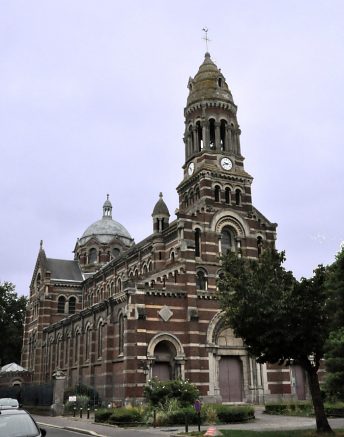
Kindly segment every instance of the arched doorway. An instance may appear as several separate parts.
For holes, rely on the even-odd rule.
[[[148,365],[147,380],[156,377],[163,381],[179,378],[185,379],[185,354],[182,345],[177,337],[168,333],[161,333],[154,336],[150,341],[147,348],[147,357]]]
[[[157,344],[154,350],[154,362],[152,368],[152,376],[157,378],[162,381],[166,381],[171,380],[176,378],[175,371],[175,359],[177,352],[173,344],[165,340],[163,340]]]

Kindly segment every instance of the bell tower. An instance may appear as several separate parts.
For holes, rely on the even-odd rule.
[[[244,169],[244,158],[241,153],[240,138],[241,133],[237,119],[237,108],[225,78],[221,71],[212,60],[210,55],[207,51],[203,62],[194,78],[190,78],[188,84],[189,93],[184,111],[185,121],[184,141],[185,147],[184,179],[178,187],[180,210],[186,212],[191,212],[196,208],[204,207],[221,208],[228,206],[240,210],[248,210],[252,209],[251,200],[251,187],[252,178]]]

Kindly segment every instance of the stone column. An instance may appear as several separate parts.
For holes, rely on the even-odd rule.
[[[54,385],[53,392],[53,403],[51,407],[53,417],[54,416],[59,416],[63,415],[64,405],[63,403],[65,383],[65,373],[61,370],[58,367],[53,374]]]
[[[215,121],[215,150],[221,150],[221,146],[220,141],[221,140],[220,135],[220,122]]]

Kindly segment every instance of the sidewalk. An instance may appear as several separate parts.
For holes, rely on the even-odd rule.
[[[175,426],[155,428],[119,428],[111,425],[95,424],[92,417],[89,419],[84,418],[62,417],[34,416],[35,420],[43,426],[50,426],[73,430],[90,435],[101,437],[109,437],[130,436],[134,434],[139,434],[143,437],[154,436],[168,436],[184,431],[184,427],[179,426]],[[236,429],[257,430],[261,431],[266,430],[310,429],[315,429],[315,418],[287,416],[265,415],[262,407],[255,407],[255,412],[256,420],[247,423],[220,425],[216,427],[219,429]],[[329,419],[332,428],[344,428],[344,419]],[[189,426],[189,431],[197,430],[197,426]],[[202,426],[201,429],[206,430],[208,426]]]

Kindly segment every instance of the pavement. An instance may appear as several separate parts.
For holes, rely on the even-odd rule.
[[[130,437],[134,433],[139,436],[143,437],[156,436],[168,436],[175,435],[180,432],[184,431],[184,427],[179,426],[161,427],[154,428],[150,427],[120,428],[116,426],[94,423],[94,419],[91,415],[90,419],[84,418],[65,416],[54,417],[33,415],[35,419],[42,427],[46,426],[64,429],[77,432],[96,437],[113,437],[126,436]],[[267,415],[263,413],[264,408],[260,406],[255,406],[255,413],[256,419],[246,423],[219,425],[217,429],[235,429],[263,431],[268,430],[314,429],[315,429],[315,419],[307,417],[284,416],[274,415]],[[333,429],[344,428],[344,418],[338,418],[334,419],[329,419],[330,424]],[[189,425],[189,432],[197,430],[197,426]],[[206,430],[208,426],[202,426],[201,429]]]

